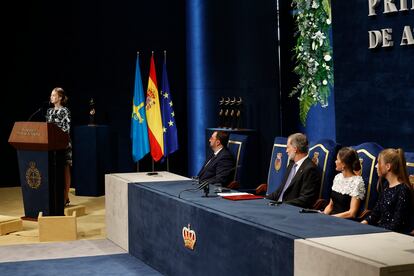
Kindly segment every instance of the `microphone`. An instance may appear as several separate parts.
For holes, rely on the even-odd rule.
[[[192,176],[191,179],[195,181],[192,182],[195,182],[191,185],[193,185],[199,182],[199,177],[197,176]]]
[[[49,106],[50,102],[48,99],[48,101],[44,101],[42,104],[42,106],[35,111],[35,112],[30,115],[27,121],[31,121],[31,120],[34,116],[35,115],[38,113],[44,108],[45,104],[48,104]]]
[[[235,171],[237,166],[233,167],[231,169],[221,173],[213,177],[203,181],[195,188],[186,189],[182,191],[178,194],[178,198],[180,198],[181,193],[185,191],[193,191],[204,190],[204,194],[203,197],[214,197],[217,195],[209,195],[210,190],[209,187],[210,184],[213,184],[216,179],[227,175],[233,173],[231,172]],[[196,179],[192,179],[198,181],[199,181],[198,178]]]
[[[210,184],[213,184],[215,180],[222,177],[232,173],[234,171],[235,171],[237,166],[234,167],[233,167],[228,171],[226,171],[213,177],[206,180],[199,184],[198,188],[199,190],[203,189]]]
[[[203,182],[196,188],[199,190],[203,189],[204,193],[204,196],[202,197],[212,197],[210,196],[209,196],[210,188],[211,187],[209,187],[211,183],[210,182],[212,181],[207,180]],[[216,194],[214,197],[217,196]]]

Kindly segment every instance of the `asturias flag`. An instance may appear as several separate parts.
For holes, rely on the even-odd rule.
[[[172,97],[170,92],[168,79],[166,65],[166,57],[164,57],[162,81],[161,91],[160,95],[161,99],[161,109],[163,126],[164,142],[164,156],[167,156],[172,153],[176,151],[178,148],[177,130],[175,120],[175,114],[173,108],[173,104]]]
[[[131,124],[132,153],[133,159],[136,162],[143,158],[149,151],[149,144],[147,126],[145,110],[145,101],[144,94],[141,77],[139,62],[139,55],[137,55],[136,64],[135,80],[133,102]]]
[[[163,156],[164,143],[163,142],[163,134],[162,121],[160,109],[160,104],[157,85],[155,66],[154,59],[153,55],[151,56],[150,73],[148,83],[146,103],[146,111],[148,130],[151,154],[154,161],[159,161]]]

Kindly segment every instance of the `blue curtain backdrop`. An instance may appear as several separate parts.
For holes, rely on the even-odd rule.
[[[253,185],[259,184],[266,179],[268,166],[274,137],[280,135],[280,102],[277,37],[277,23],[276,0],[263,0],[259,6],[254,0],[245,1],[233,0],[224,1],[218,0],[203,1],[197,0],[188,0],[187,5],[187,73],[188,125],[188,174],[193,176],[197,173],[205,159],[205,151],[208,141],[205,128],[217,127],[218,100],[221,96],[238,97],[243,97],[242,128],[256,129],[258,135],[254,145],[260,161],[255,169],[260,168],[261,173]]]
[[[328,107],[324,108],[320,105],[314,106],[309,110],[308,116],[307,123],[305,127],[302,126],[301,131],[307,134],[308,139],[311,141],[315,141],[321,139],[331,139],[336,141],[335,113],[335,103],[334,99],[335,97],[333,88],[331,90],[331,94],[328,99]]]
[[[336,128],[335,105],[335,100],[334,85],[329,88],[331,93],[328,99],[328,106],[324,108],[319,104],[311,108],[309,112],[306,126],[302,127],[302,131],[306,133],[309,140],[314,141],[322,139],[331,139],[336,141]],[[329,36],[331,45],[333,48],[333,39],[332,26],[329,31]],[[335,78],[335,70],[334,72],[334,80]],[[333,60],[334,64],[335,66],[335,60]]]
[[[187,22],[186,26],[187,30],[187,95],[188,129],[188,168],[189,176],[195,176],[205,158],[204,154],[205,150],[205,128],[212,126],[212,116],[206,116],[212,108],[212,99],[208,97],[205,89],[206,79],[204,68],[205,64],[205,43],[204,31],[205,17],[204,12],[207,1],[199,0],[191,0],[187,2]]]

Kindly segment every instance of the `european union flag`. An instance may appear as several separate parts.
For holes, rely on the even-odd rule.
[[[143,158],[149,151],[149,144],[147,124],[145,109],[145,102],[144,94],[141,77],[139,62],[139,55],[137,55],[134,91],[131,124],[132,153],[134,162],[136,162]]]
[[[164,142],[164,156],[166,157],[170,154],[174,152],[178,149],[178,145],[177,130],[175,119],[175,114],[173,108],[173,104],[172,97],[170,92],[168,79],[166,65],[166,58],[164,58],[163,70],[162,77],[162,83],[160,96],[161,100],[161,108],[163,128]]]

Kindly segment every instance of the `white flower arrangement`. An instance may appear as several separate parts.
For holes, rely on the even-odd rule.
[[[328,97],[330,93],[330,89],[329,85],[333,85],[333,72],[332,49],[329,37],[329,30],[331,22],[330,15],[330,4],[329,0],[292,0],[292,6],[296,8],[297,12],[295,17],[297,25],[296,39],[296,45],[294,49],[296,61],[296,65],[294,71],[299,77],[299,83],[293,89],[289,96],[299,94],[298,98],[300,107],[300,119],[303,125],[306,125],[306,121],[307,115],[311,107],[319,103],[323,107],[328,107]]]

